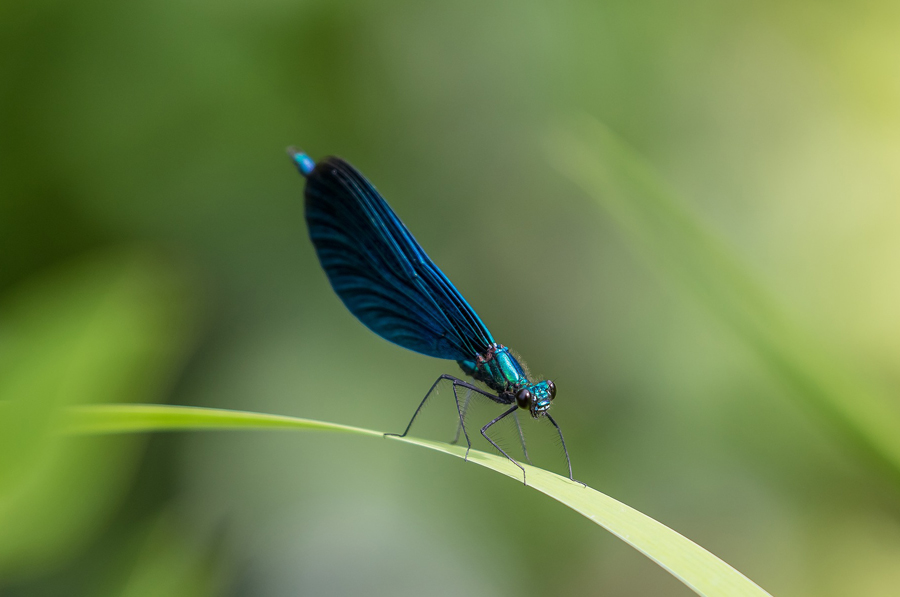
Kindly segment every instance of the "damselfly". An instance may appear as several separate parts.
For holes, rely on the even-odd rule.
[[[441,375],[426,394],[401,436],[406,435],[425,404],[440,382],[448,379],[452,384],[461,429],[467,441],[467,454],[471,444],[465,424],[466,405],[461,404],[457,388],[477,393],[509,408],[481,428],[481,435],[525,474],[525,469],[488,435],[489,428],[520,409],[525,410],[535,419],[546,417],[559,435],[571,479],[572,469],[562,432],[548,412],[558,390],[552,380],[531,381],[511,349],[496,342],[480,318],[445,275],[432,261],[375,188],[352,165],[334,156],[317,163],[304,153],[289,147],[288,152],[297,168],[306,179],[305,196],[305,214],[311,239],[321,264],[334,290],[348,308],[361,322],[378,335],[405,348],[436,358],[456,360],[463,373],[486,385],[493,393],[449,374]],[[524,436],[519,427],[519,435],[524,446]]]

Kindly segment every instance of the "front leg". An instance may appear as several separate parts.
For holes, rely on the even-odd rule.
[[[569,476],[570,480],[580,484],[584,487],[587,485],[573,478],[571,463],[562,432],[560,428],[553,418],[549,415],[550,414],[546,415],[548,419],[553,425],[556,429],[559,435],[561,441],[565,456],[568,468]]]
[[[499,451],[508,459],[519,468],[522,470],[523,476],[523,483],[527,486],[525,469],[515,460],[511,457],[486,434],[487,430],[493,425],[507,416],[513,413],[518,409],[518,405],[514,405],[509,409],[485,425],[481,430],[482,436],[486,439]]]
[[[512,414],[516,424],[521,445],[525,459],[529,464],[533,464],[529,456],[523,431],[516,411]]]

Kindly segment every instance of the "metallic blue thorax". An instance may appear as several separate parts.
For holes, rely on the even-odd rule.
[[[476,360],[461,360],[457,362],[465,373],[484,383],[493,390],[502,394],[515,393],[519,388],[531,384],[523,367],[511,353],[508,347],[497,344],[493,344],[485,354],[479,355]]]

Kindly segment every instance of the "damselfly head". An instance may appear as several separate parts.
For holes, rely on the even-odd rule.
[[[551,381],[547,380],[525,386],[520,389],[516,394],[516,401],[518,406],[523,409],[528,409],[533,418],[538,418],[547,414],[552,402],[556,395],[556,385]]]

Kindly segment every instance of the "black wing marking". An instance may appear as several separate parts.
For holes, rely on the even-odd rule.
[[[435,265],[375,188],[353,167],[339,158],[331,157],[317,164],[307,178],[305,211],[311,239],[324,269],[335,291],[350,311],[370,329],[382,337],[403,347],[433,357],[457,360],[473,359],[494,343],[492,336],[478,316],[439,268]]]

